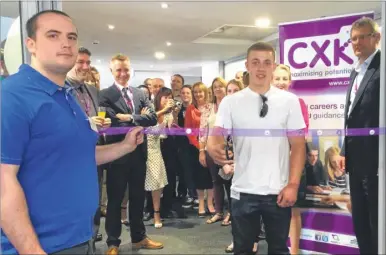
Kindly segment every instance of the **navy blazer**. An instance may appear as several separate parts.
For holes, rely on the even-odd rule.
[[[135,111],[132,115],[133,120],[129,122],[122,122],[115,116],[120,113],[123,114],[129,114],[130,111],[122,95],[117,86],[113,84],[113,85],[106,89],[100,90],[100,96],[99,105],[106,108],[106,117],[111,118],[112,123],[111,127],[122,127],[139,126],[146,127],[153,126],[157,124],[157,116],[148,98],[147,98],[142,90],[135,87],[129,87],[133,95],[133,102]],[[106,140],[109,144],[118,142],[122,141],[125,137],[125,135],[116,135],[112,136],[107,136]],[[147,142],[145,137],[145,141],[142,145],[138,146],[137,150],[140,149],[147,160]],[[141,115],[141,110],[146,107],[150,109],[150,114],[146,115]]]

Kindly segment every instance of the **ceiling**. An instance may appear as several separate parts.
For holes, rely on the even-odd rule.
[[[274,43],[277,39],[277,27],[279,23],[310,19],[326,16],[340,15],[370,11],[381,12],[381,1],[337,1],[320,1],[304,0],[292,1],[286,0],[276,1],[268,0],[264,1],[194,0],[184,1],[164,0],[170,7],[166,9],[161,9],[161,1],[148,0],[134,1],[112,1],[106,0],[100,1],[90,0],[72,1],[64,0],[62,4],[63,10],[73,18],[78,28],[80,37],[80,44],[92,50],[94,60],[100,60],[99,65],[107,64],[112,55],[119,53],[127,54],[131,59],[133,66],[136,70],[158,70],[184,73],[200,73],[202,64],[208,61],[225,61],[231,58],[245,54],[246,49],[254,42],[265,38]],[[254,27],[254,19],[264,17],[271,19],[271,27],[263,29]],[[156,60],[153,54],[157,51],[163,51],[166,56],[164,60]],[[108,30],[109,24],[115,25],[115,30]],[[169,48],[166,44],[167,40],[173,44]],[[93,41],[100,41],[96,46]]]

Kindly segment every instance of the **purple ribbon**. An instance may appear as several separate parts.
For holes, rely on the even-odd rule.
[[[213,136],[214,135],[221,136],[233,135],[231,136],[254,137],[272,137],[295,136],[305,136],[305,130],[299,130],[296,131],[280,129],[208,129],[173,128],[162,128],[147,127],[149,128],[144,128],[143,133],[147,135],[162,135],[183,136],[190,135],[194,136],[205,135]],[[308,130],[308,135],[312,136],[372,136],[385,135],[385,128],[358,128],[354,129],[312,129]],[[99,130],[99,134],[112,135],[121,135],[129,132],[135,127],[111,127],[113,128],[101,129]]]

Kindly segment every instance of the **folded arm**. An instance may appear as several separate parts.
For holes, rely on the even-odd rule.
[[[149,110],[149,114],[144,115],[140,114],[133,114],[132,117],[133,121],[137,126],[148,127],[153,126],[157,124],[157,115],[153,107],[148,98],[147,98],[143,95],[140,99],[142,103],[142,107],[140,108],[148,108]]]
[[[17,178],[17,174],[20,166],[7,164],[1,164],[0,176],[1,202],[1,218],[0,220],[2,229],[19,254],[46,254],[42,248],[33,227],[29,216],[28,209],[24,192]]]

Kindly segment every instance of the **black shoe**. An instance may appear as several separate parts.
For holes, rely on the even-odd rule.
[[[161,218],[166,219],[170,219],[175,218],[175,217],[172,211],[161,211]]]
[[[151,213],[147,212],[145,213],[144,214],[143,221],[148,221],[152,219],[153,217],[153,215]]]
[[[96,242],[102,241],[103,237],[102,234],[99,233],[99,235],[98,233],[95,239]]]
[[[186,219],[187,217],[187,216],[184,209],[180,204],[178,207],[177,205],[174,211],[179,219]]]
[[[198,210],[199,208],[199,203],[198,199],[195,199],[193,202],[193,209]]]

